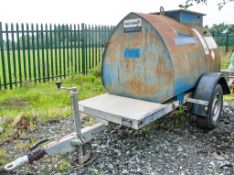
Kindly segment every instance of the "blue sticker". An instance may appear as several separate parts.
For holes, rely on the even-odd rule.
[[[193,44],[197,44],[197,41],[192,37],[178,37],[174,38],[174,40],[176,44],[176,45],[180,45]]]
[[[124,52],[124,57],[127,58],[140,58],[140,49],[125,49]]]

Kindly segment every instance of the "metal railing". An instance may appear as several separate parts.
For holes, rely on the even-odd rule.
[[[0,66],[0,90],[21,86],[25,81],[40,82],[44,82],[58,78],[64,78],[69,75],[75,73],[80,73],[87,74],[89,69],[93,68],[99,63],[100,63],[103,50],[113,29],[113,26],[88,25],[84,24],[61,25],[25,24],[13,24],[9,25],[0,23],[0,59],[1,57]]]

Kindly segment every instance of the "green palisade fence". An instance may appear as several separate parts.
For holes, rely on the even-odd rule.
[[[14,87],[22,86],[23,83],[27,81],[34,82],[44,82],[60,78],[65,78],[69,75],[78,73],[87,74],[89,70],[101,62],[101,60],[104,48],[115,26],[107,26],[79,24],[68,25],[60,24],[56,25],[30,24],[7,24],[3,25],[0,21],[0,89],[11,89]],[[234,49],[234,33],[213,33],[212,34],[218,45],[225,49],[226,52]]]
[[[234,47],[234,33],[214,33],[213,31],[212,35],[216,41],[218,45],[224,48],[225,52],[232,51],[233,51]]]
[[[1,57],[0,66],[0,90],[5,89],[22,86],[23,82],[30,81],[37,83],[38,82],[44,82],[58,78],[65,78],[69,75],[78,73],[87,74],[89,70],[100,63],[104,48],[113,29],[113,26],[102,26],[81,24],[65,25],[51,25],[17,24],[4,24],[0,23],[0,59]]]

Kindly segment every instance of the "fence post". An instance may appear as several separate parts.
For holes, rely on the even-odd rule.
[[[49,41],[48,28],[48,24],[45,24],[45,44],[46,58],[46,72],[47,76],[46,74],[47,77],[46,78],[48,82],[50,78],[50,68],[49,53]]]
[[[214,39],[215,34],[216,33],[212,32],[212,36]]]
[[[17,88],[17,82],[18,84],[17,79],[16,64],[15,50],[15,46],[14,31],[14,26],[12,22],[11,25],[11,48],[13,63],[14,77],[14,83]]]
[[[77,61],[77,57],[76,44],[77,37],[76,34],[76,26],[75,24],[73,28],[74,38],[74,58],[75,62],[74,60],[75,66],[75,73],[77,73],[77,64],[78,66]]]
[[[84,29],[84,23],[82,23],[81,26],[81,36],[82,40],[81,38],[82,42],[82,73],[85,74],[85,45],[84,41],[85,43]]]
[[[36,47],[37,51],[37,64],[38,68],[37,66],[38,74],[38,79],[40,83],[41,81],[41,61],[40,52],[41,46],[41,42],[39,42],[40,36],[39,31],[39,27],[37,23],[36,26],[36,36],[37,42],[36,43],[37,49]]]
[[[62,44],[63,52],[63,67],[64,73],[63,71],[64,75],[63,75],[65,79],[66,75],[66,55],[65,50],[66,52],[65,43],[65,26],[63,23],[62,28],[62,38],[63,38],[62,42],[63,46]]]
[[[17,44],[17,53],[18,57],[17,55],[18,61],[18,69],[20,86],[22,86],[22,65],[21,62],[22,64],[21,59],[21,50],[20,43],[20,39],[19,32],[20,34],[19,29],[19,25],[20,24],[16,23],[16,30]]]
[[[84,41],[85,45],[85,73],[88,74],[88,37],[87,39],[88,35],[87,25],[85,25],[84,28],[84,37],[85,43]]]
[[[58,42],[59,56],[59,76],[61,79],[62,75],[62,54],[61,49],[62,51],[61,44],[61,30],[62,26],[60,25],[58,25]]]
[[[30,43],[30,36],[29,25],[27,22],[26,27],[27,41],[27,54],[28,64],[27,62],[28,66],[28,72],[29,80],[30,82],[32,77],[31,72],[31,55],[30,57],[31,53],[31,49],[29,48],[31,48]]]
[[[54,52],[55,50],[53,46],[53,32],[55,35],[55,31],[54,33],[52,29],[52,24],[50,24],[49,27],[50,41],[50,54],[51,68],[51,72],[52,80],[54,80]]]
[[[228,52],[229,40],[229,33],[226,33],[226,39],[225,48],[225,52]]]
[[[44,48],[45,50],[44,45],[44,33],[43,24],[41,24],[41,32],[40,30],[41,36],[41,47],[42,61],[42,77],[43,75],[42,79],[43,77],[43,82],[47,81],[46,80],[46,78],[45,75],[46,77],[45,73],[46,75],[45,70],[45,60],[44,55],[45,57],[44,52]]]
[[[7,89],[6,75],[5,60],[4,46],[3,37],[2,28],[2,24],[0,21],[0,40],[1,54],[2,64],[3,78],[4,88]]]
[[[11,90],[13,86],[12,85],[12,73],[11,68],[12,70],[11,63],[10,48],[9,37],[9,33],[10,33],[8,29],[8,24],[5,25],[6,33],[6,47],[7,51],[6,49],[7,53],[7,58],[8,62],[7,60],[8,64],[8,75],[10,87]]]
[[[95,65],[98,65],[98,31],[97,33],[98,28],[95,24]]]
[[[24,79],[26,82],[27,78],[26,63],[26,54],[25,49],[26,51],[25,44],[25,34],[23,33],[25,33],[24,29],[24,25],[22,22],[21,27],[22,32],[21,30],[22,34],[22,49],[21,47],[23,54],[23,60],[24,74]]]
[[[77,50],[78,58],[78,72],[81,73],[82,72],[81,67],[82,63],[81,65],[81,54],[80,56],[81,52],[80,48],[81,48],[80,42],[81,38],[81,34],[80,29],[81,31],[81,27],[78,23],[77,30],[77,43],[78,41],[77,45],[78,51]]]
[[[35,79],[37,79],[36,68],[37,70],[36,65],[36,57],[35,48],[35,44],[34,29],[34,24],[31,24],[31,35],[32,49],[32,54],[33,64],[33,68],[34,82],[36,83],[37,80]]]
[[[57,40],[58,26],[57,28],[56,24],[54,24],[54,47],[55,53],[54,51],[55,58],[54,56],[55,62],[55,72],[56,78],[57,80],[58,72],[58,62],[59,64],[58,58],[59,60],[57,49],[58,48],[57,45]]]

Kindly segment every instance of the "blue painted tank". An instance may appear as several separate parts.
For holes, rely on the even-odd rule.
[[[102,64],[102,74],[103,84],[108,91],[113,94],[149,101],[158,102],[165,102],[193,88],[201,75],[206,72],[216,72],[220,70],[220,59],[216,43],[211,35],[202,25],[203,14],[198,13],[185,10],[177,10],[175,11],[168,11],[161,15],[157,13],[153,14],[130,13],[117,25],[110,38],[104,52]]]

